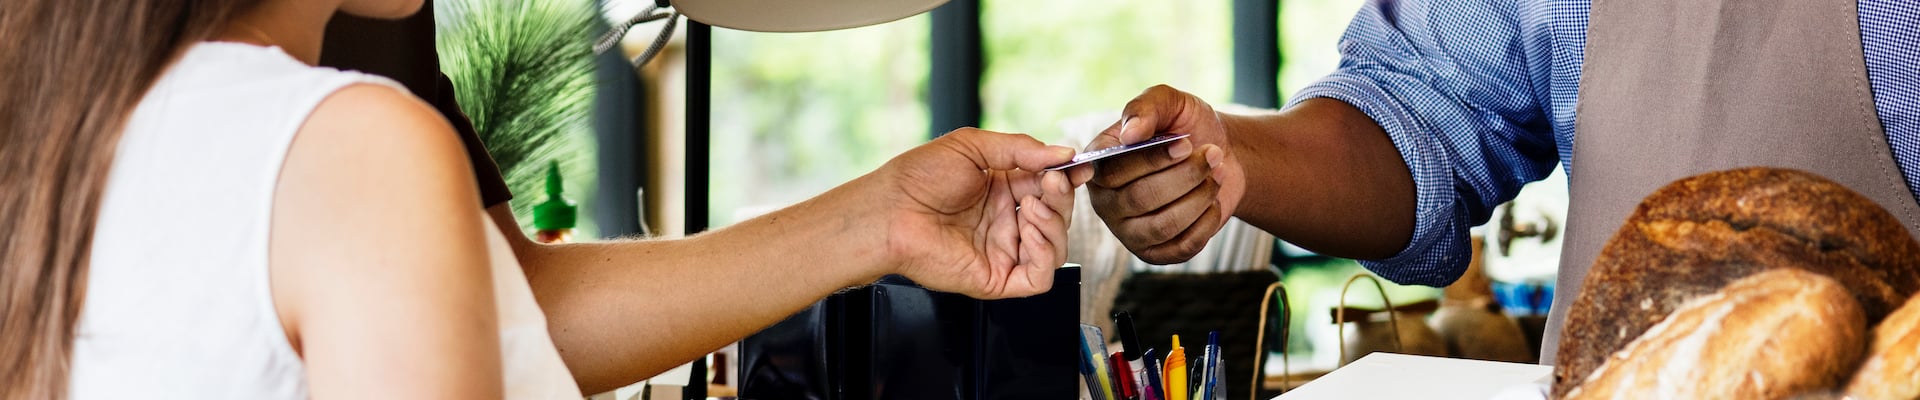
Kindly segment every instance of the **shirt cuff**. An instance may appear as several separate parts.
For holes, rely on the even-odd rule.
[[[1330,98],[1350,104],[1369,116],[1387,133],[1412,175],[1416,192],[1415,217],[1413,233],[1405,248],[1389,258],[1377,260],[1359,260],[1363,266],[1382,277],[1399,284],[1415,284],[1439,287],[1452,283],[1464,272],[1470,253],[1465,214],[1453,187],[1453,173],[1446,148],[1442,144],[1433,125],[1374,79],[1353,71],[1339,71],[1299,91],[1289,106],[1311,98]]]

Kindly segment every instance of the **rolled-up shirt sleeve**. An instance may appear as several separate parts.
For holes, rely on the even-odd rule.
[[[1361,109],[1385,130],[1411,173],[1417,194],[1414,233],[1404,249],[1386,259],[1360,261],[1371,271],[1396,283],[1443,286],[1459,278],[1470,258],[1468,228],[1486,222],[1493,207],[1512,199],[1523,184],[1546,177],[1558,160],[1555,134],[1546,105],[1551,65],[1550,39],[1521,23],[1525,12],[1511,1],[1474,0],[1368,0],[1340,41],[1341,66],[1333,73],[1299,92],[1291,102],[1330,97]]]

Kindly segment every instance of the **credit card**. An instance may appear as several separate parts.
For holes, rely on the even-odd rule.
[[[1044,169],[1046,171],[1055,171],[1069,168],[1102,159],[1111,157],[1144,148],[1152,147],[1188,137],[1188,134],[1173,134],[1153,137],[1148,140],[1128,145],[1117,146],[1076,154],[1070,162]]]

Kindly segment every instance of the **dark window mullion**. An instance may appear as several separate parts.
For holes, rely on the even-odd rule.
[[[710,177],[711,107],[711,83],[712,61],[711,26],[689,19],[686,23],[687,39],[685,105],[686,199],[685,234],[689,236],[705,231],[709,224]]]
[[[1234,78],[1232,82],[1232,101],[1243,105],[1265,108],[1277,108],[1280,102],[1278,80],[1282,59],[1280,50],[1278,25],[1280,0],[1232,0],[1232,25]]]
[[[953,0],[931,11],[931,29],[929,42],[931,65],[928,81],[927,103],[930,111],[930,137],[936,137],[957,128],[980,125],[982,105],[980,88],[984,65],[979,0]]]

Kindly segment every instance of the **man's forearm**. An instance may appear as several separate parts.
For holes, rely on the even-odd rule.
[[[676,240],[640,240],[559,245],[516,244],[516,253],[528,272],[529,283],[546,314],[553,339],[584,392],[593,393],[623,386],[694,359],[762,329],[840,289],[870,283],[891,264],[884,251],[885,226],[864,203],[879,196],[854,193],[867,187],[856,182],[795,206],[702,235]]]
[[[1245,171],[1247,190],[1235,212],[1236,216],[1295,244],[1320,253],[1350,258],[1373,259],[1391,257],[1409,242],[1414,224],[1415,194],[1411,174],[1387,134],[1367,115],[1342,101],[1321,98],[1309,100],[1275,115],[1221,115],[1232,140],[1231,152],[1240,158]]]

